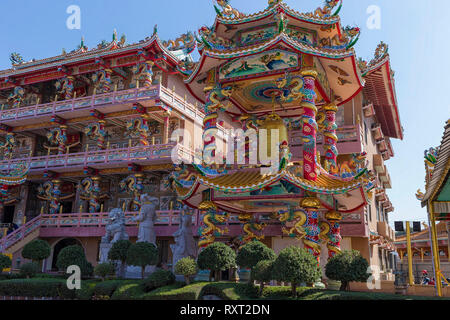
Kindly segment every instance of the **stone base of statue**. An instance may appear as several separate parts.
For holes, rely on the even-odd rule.
[[[141,279],[142,277],[142,269],[141,267],[133,266],[127,266],[127,268],[125,274],[125,278],[130,279]],[[147,266],[145,269],[145,271],[144,276],[147,277],[154,272],[155,272],[156,268],[156,266]]]
[[[99,263],[105,263],[109,262],[108,255],[109,252],[113,245],[112,243],[101,243],[100,246],[100,259]]]

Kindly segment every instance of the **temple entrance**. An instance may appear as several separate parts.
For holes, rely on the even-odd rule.
[[[5,206],[4,208],[4,212],[3,219],[2,223],[8,224],[12,224],[14,219],[15,206]]]
[[[58,255],[63,248],[74,245],[78,245],[82,247],[81,243],[78,240],[74,238],[67,238],[60,240],[54,247],[51,268],[53,272],[58,270],[56,263]]]

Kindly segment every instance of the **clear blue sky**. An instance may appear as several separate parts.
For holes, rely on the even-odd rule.
[[[415,192],[424,185],[423,151],[431,146],[436,146],[440,144],[445,122],[450,116],[449,92],[450,88],[448,77],[450,70],[448,31],[448,13],[450,9],[450,0],[421,1],[417,0],[345,0],[341,15],[343,25],[358,25],[362,30],[362,36],[355,48],[358,55],[368,60],[372,58],[375,47],[382,40],[389,44],[392,66],[396,73],[396,86],[401,119],[405,132],[405,140],[393,142],[395,157],[387,162],[394,188],[388,192],[396,210],[390,215],[390,220],[426,220],[426,213],[415,198]],[[59,54],[64,47],[69,52],[80,43],[81,36],[85,36],[85,45],[93,47],[103,40],[110,41],[115,27],[120,35],[125,32],[129,43],[139,41],[152,34],[153,26],[158,23],[159,36],[163,39],[174,38],[189,30],[195,31],[204,24],[211,25],[215,16],[212,0],[168,0],[164,1],[148,0],[38,0],[1,0],[0,4],[2,37],[0,55],[0,69],[10,68],[9,54],[15,51],[21,53],[25,60],[45,58]],[[267,0],[232,0],[232,5],[243,12],[250,13],[264,9],[267,5]],[[78,5],[81,9],[81,30],[70,30],[66,28],[67,10],[68,5]],[[381,9],[381,30],[369,30],[366,26],[368,15],[366,11],[369,5],[378,5]],[[300,11],[308,12],[322,5],[322,0],[284,0],[288,5]]]

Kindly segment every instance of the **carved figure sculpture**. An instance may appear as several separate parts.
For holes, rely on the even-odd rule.
[[[147,242],[152,243],[156,245],[156,234],[154,229],[154,225],[156,221],[157,217],[156,208],[159,204],[159,199],[151,196],[147,194],[143,194],[140,198],[141,206],[139,214],[137,217],[133,218],[133,221],[139,222],[138,238],[137,242]]]
[[[182,209],[180,216],[180,224],[179,228],[173,235],[176,243],[170,246],[172,251],[173,257],[173,269],[179,260],[186,257],[196,258],[197,250],[192,230],[192,215],[188,211],[188,206],[185,205]]]

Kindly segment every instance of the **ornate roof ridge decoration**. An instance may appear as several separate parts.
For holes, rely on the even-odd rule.
[[[358,59],[358,66],[361,71],[361,73],[364,77],[366,76],[383,65],[383,64],[389,60],[389,48],[387,44],[382,41],[381,41],[379,45],[377,47],[374,54],[374,58],[369,62],[368,62],[361,58]],[[391,72],[393,72],[392,69]]]
[[[179,196],[185,199],[189,198],[198,187],[200,185],[227,193],[236,194],[254,191],[282,180],[286,181],[298,187],[307,191],[323,194],[332,194],[336,195],[343,194],[362,187],[367,192],[367,187],[373,181],[360,177],[349,180],[345,180],[339,177],[324,174],[320,174],[317,181],[311,181],[297,176],[285,169],[279,171],[273,174],[263,174],[258,170],[237,170],[226,175],[212,176],[207,176],[189,171],[185,166],[182,171],[182,175],[176,173],[172,175],[172,184]]]
[[[256,54],[262,52],[270,47],[282,42],[293,47],[297,50],[303,53],[327,58],[336,60],[353,56],[356,56],[354,48],[351,48],[343,50],[327,49],[314,47],[297,41],[288,36],[285,32],[282,32],[275,37],[267,41],[255,45],[242,48],[237,48],[228,52],[205,48],[201,52],[202,56],[196,67],[193,71],[189,78],[185,80],[186,84],[190,82],[194,79],[202,64],[202,60],[206,57],[221,59],[227,59],[241,57],[244,55]]]
[[[269,0],[267,9],[251,14],[229,15],[217,14],[215,25],[219,23],[226,24],[237,24],[248,23],[271,15],[277,11],[285,11],[285,13],[292,17],[305,22],[318,24],[329,25],[335,24],[340,22],[340,18],[338,14],[342,6],[342,0],[326,0],[324,8],[317,8],[313,13],[301,13],[291,8],[281,0]],[[331,12],[338,4],[340,4],[334,13]],[[223,2],[230,2],[228,1],[220,1]]]
[[[422,203],[422,207],[426,206],[429,199],[434,200],[441,187],[448,178],[448,174],[450,170],[450,118],[446,123],[444,132],[443,137],[441,143],[439,147],[439,151],[436,157],[436,162],[434,166],[431,178],[429,182],[426,187],[426,192],[419,199]]]
[[[20,185],[24,183],[27,179],[27,176],[30,168],[30,164],[28,163],[22,163],[18,165],[13,169],[5,173],[0,173],[0,184],[12,186]]]
[[[81,42],[80,48],[72,52],[38,60],[19,65],[21,68],[7,69],[0,72],[0,77],[4,78],[10,76],[18,75],[34,71],[45,68],[57,67],[65,64],[77,62],[94,58],[98,58],[107,55],[111,55],[134,50],[141,50],[144,48],[149,46],[155,42],[160,47],[164,54],[168,56],[176,63],[180,63],[180,59],[168,49],[164,46],[156,32],[152,36],[140,41],[140,42],[122,46],[118,45],[117,41],[112,41],[106,48],[95,48],[91,50],[82,49],[84,41]]]

